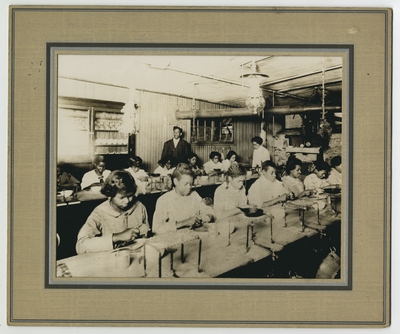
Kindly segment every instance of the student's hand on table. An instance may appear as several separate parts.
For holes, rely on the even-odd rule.
[[[144,176],[140,177],[137,179],[142,182],[147,182],[148,181],[148,177]]]
[[[191,218],[177,222],[177,227],[178,229],[188,227],[192,227],[198,219],[197,217],[189,217]]]
[[[313,193],[313,191],[309,189],[308,190],[304,190],[301,194],[303,195],[301,197],[299,194],[299,198],[302,197],[306,197],[306,196],[308,197],[312,195]]]
[[[122,232],[118,233],[114,233],[112,237],[112,240],[114,243],[119,242],[124,242],[134,240],[140,233],[139,229],[137,228],[128,228],[128,229]]]
[[[201,213],[200,220],[204,223],[208,223],[212,221],[213,219],[213,217],[209,214],[207,214],[203,213],[202,215]]]
[[[272,205],[286,202],[289,198],[289,195],[288,194],[284,194],[276,198],[274,202],[273,201]]]
[[[143,224],[138,227],[139,233],[142,236],[146,238],[148,235],[149,231],[149,227],[147,225]]]
[[[290,192],[287,196],[287,200],[294,200],[295,198],[295,194],[292,192]]]

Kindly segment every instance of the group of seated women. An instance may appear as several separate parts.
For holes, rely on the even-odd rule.
[[[84,174],[81,182],[70,174],[64,171],[59,166],[57,169],[57,182],[58,188],[80,185],[82,190],[101,186],[105,179],[110,175],[111,171],[106,168],[104,156],[98,155],[93,160],[94,169]],[[236,163],[237,154],[233,151],[229,151],[225,160],[221,161],[221,153],[214,151],[209,154],[210,160],[201,168],[199,165],[199,158],[195,153],[191,153],[187,158],[187,162],[196,176],[203,175],[213,175],[217,172],[226,172],[231,165]],[[138,156],[133,156],[128,159],[128,163],[129,167],[125,169],[134,177],[137,185],[137,194],[146,193],[146,186],[149,175],[142,168],[142,159]],[[157,162],[159,166],[151,173],[162,177],[171,176],[178,163],[175,157],[167,155]]]
[[[179,163],[171,173],[173,188],[159,197],[157,201],[151,230],[148,221],[146,209],[136,198],[137,188],[136,179],[129,170],[119,170],[111,172],[104,182],[101,191],[109,199],[96,207],[78,234],[76,249],[78,254],[90,252],[111,250],[129,244],[137,238],[148,237],[151,232],[156,235],[184,228],[190,228],[199,222],[208,223],[234,215],[240,212],[239,208],[248,205],[268,211],[273,205],[291,199],[309,196],[317,189],[329,184],[331,167],[335,177],[332,182],[341,182],[341,177],[337,178],[341,171],[341,157],[332,159],[331,166],[324,162],[316,163],[312,173],[305,177],[304,182],[300,180],[302,162],[297,159],[289,159],[286,170],[287,175],[280,182],[276,177],[276,165],[270,161],[265,161],[262,165],[262,171],[260,176],[250,188],[247,196],[245,186],[246,170],[241,164],[232,164],[226,171],[225,182],[216,189],[214,197],[214,203],[208,199],[202,199],[193,188],[194,175],[195,170],[190,164]],[[132,169],[136,174],[139,170]]]
[[[199,166],[200,160],[196,153],[190,153],[187,157],[187,163],[191,168],[195,175],[213,175],[217,171],[226,172],[231,165],[236,163],[237,153],[231,150],[227,154],[226,158],[221,163],[221,153],[216,151],[212,151],[209,155],[210,160],[203,165],[204,166]],[[172,174],[173,171],[177,164],[177,160],[172,156],[167,155],[162,160],[158,161],[159,167],[153,172],[157,174],[163,175]]]

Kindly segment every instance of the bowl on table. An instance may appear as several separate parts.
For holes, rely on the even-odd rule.
[[[332,185],[324,187],[323,188],[324,192],[328,194],[337,194],[341,193],[341,189],[339,185]]]
[[[259,217],[263,215],[264,213],[262,209],[255,208],[251,207],[238,207],[244,214],[247,217]]]

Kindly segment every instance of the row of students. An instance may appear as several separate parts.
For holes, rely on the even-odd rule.
[[[198,175],[204,174],[213,175],[215,171],[221,171],[226,172],[231,165],[237,163],[237,153],[232,150],[227,153],[226,159],[221,162],[221,154],[216,151],[212,151],[209,156],[210,160],[204,164],[203,169],[199,168],[199,158],[194,152],[187,155],[187,162],[191,167],[194,172]],[[106,167],[104,156],[98,155],[93,160],[94,169],[84,174],[81,184],[81,189],[87,189],[94,186],[100,186],[111,172]],[[141,167],[142,163],[142,159],[136,155],[128,159],[129,166],[126,170],[130,172],[138,184],[138,193],[145,193],[145,182],[147,182],[148,175]],[[263,140],[259,137],[254,137],[252,140],[254,147],[253,162],[253,166],[261,166],[262,162],[269,160],[269,152],[265,147],[261,146]],[[159,166],[154,170],[154,174],[159,174],[163,176],[171,175],[178,161],[174,156],[168,154],[158,161]],[[57,169],[57,177],[58,185],[79,185],[80,182],[71,175],[64,172],[63,174],[60,168]]]
[[[264,162],[261,175],[250,188],[247,197],[244,185],[246,172],[242,165],[235,164],[228,168],[226,175],[226,181],[216,189],[213,208],[209,200],[202,198],[192,189],[194,174],[189,164],[179,163],[172,175],[173,189],[160,197],[157,201],[153,221],[153,233],[161,234],[186,227],[191,227],[197,219],[208,222],[230,216],[239,212],[238,208],[248,204],[264,209],[268,207],[287,200],[311,195],[313,189],[305,187],[299,178],[301,171],[301,160],[293,159],[287,165],[287,175],[282,182],[276,179],[276,165],[270,161]],[[106,180],[101,192],[109,198],[97,207],[89,217],[79,233],[76,248],[78,254],[87,252],[104,251],[123,246],[138,238],[147,236],[150,231],[146,209],[137,199],[135,195],[137,190],[135,180],[128,171],[113,171]],[[322,179],[324,165],[316,165],[314,173],[318,178]],[[307,177],[315,178],[311,174]]]
[[[89,252],[105,251],[124,246],[139,238],[147,236],[150,230],[146,209],[136,196],[137,190],[135,179],[128,171],[119,170],[111,172],[100,191],[107,196],[108,200],[97,206],[90,215],[78,234],[76,248],[78,254]],[[188,164],[180,163],[172,173],[173,189],[160,197],[157,202],[153,220],[153,232],[157,235],[188,226],[192,226],[196,218],[201,218],[204,223],[215,219],[214,212],[210,202],[201,198],[192,188],[194,174]]]

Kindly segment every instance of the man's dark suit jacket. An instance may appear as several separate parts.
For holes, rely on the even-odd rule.
[[[163,148],[161,159],[165,157],[167,155],[171,155],[175,157],[180,162],[187,162],[187,158],[188,156],[191,152],[191,145],[186,141],[182,139],[180,139],[178,143],[176,149],[174,146],[173,139],[166,141]]]

